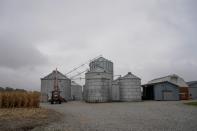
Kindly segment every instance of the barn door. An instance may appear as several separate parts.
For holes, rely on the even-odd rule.
[[[163,100],[173,100],[173,93],[170,91],[163,91]]]

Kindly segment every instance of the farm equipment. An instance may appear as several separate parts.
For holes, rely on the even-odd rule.
[[[53,89],[50,102],[52,103],[50,104],[61,104],[62,100],[62,97],[60,96],[60,92],[58,84],[57,73],[57,68],[56,68],[54,80],[54,89]]]

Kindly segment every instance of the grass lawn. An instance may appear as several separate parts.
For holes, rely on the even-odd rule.
[[[186,105],[197,106],[197,101],[193,102],[184,103],[186,104]]]
[[[30,130],[36,127],[45,125],[58,120],[60,119],[61,114],[56,112],[55,111],[41,108],[0,108],[0,130],[3,131],[12,131],[16,130],[23,131]]]

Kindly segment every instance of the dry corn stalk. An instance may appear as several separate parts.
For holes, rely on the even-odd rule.
[[[33,108],[35,107],[39,107],[40,93],[36,92],[21,92],[13,91],[11,92],[0,92],[0,108],[15,108],[13,107],[22,108],[29,107]]]

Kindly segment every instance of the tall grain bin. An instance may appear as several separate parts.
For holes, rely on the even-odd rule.
[[[89,67],[90,65],[90,70],[86,73],[85,77],[86,81],[85,80],[84,97],[85,101],[90,102],[106,102],[111,101],[112,97],[111,95],[112,89],[111,91],[112,86],[113,74],[113,63],[109,60],[106,59],[102,57],[101,57],[97,59],[91,62],[90,61]]]
[[[91,62],[90,63],[89,65],[91,73],[92,72],[94,72],[94,70],[100,68],[98,69],[103,69],[105,72],[110,73],[112,78],[110,79],[113,79],[113,62],[102,57],[99,57],[99,58]]]
[[[123,77],[120,78],[120,101],[141,101],[141,79],[138,77],[134,75],[130,72],[128,74]]]
[[[82,86],[73,81],[71,83],[71,96],[72,100],[82,100]]]
[[[47,101],[51,99],[51,92],[53,91],[54,87],[55,71],[53,71],[53,72],[46,76],[47,77],[41,78],[41,102],[49,102]],[[60,90],[61,91],[60,96],[66,100],[70,100],[71,98],[71,80],[64,75],[58,71],[57,70],[57,74],[58,86]]]
[[[85,101],[88,102],[106,102],[110,101],[111,97],[110,99],[110,89],[111,85],[110,87],[111,82],[110,77],[111,79],[111,74],[106,72],[90,72],[90,71],[86,73],[86,77],[85,88]]]
[[[112,82],[112,101],[120,101],[120,82],[119,78],[117,79]]]

